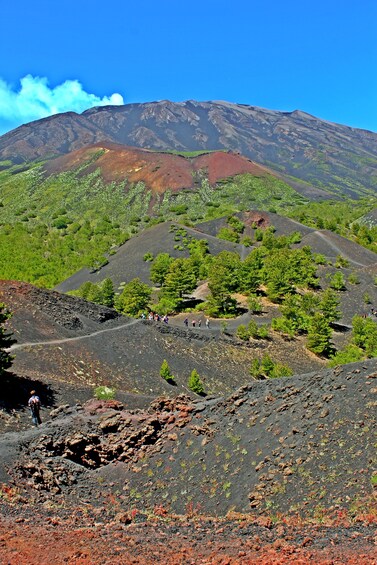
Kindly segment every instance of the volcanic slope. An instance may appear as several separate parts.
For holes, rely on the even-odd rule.
[[[323,364],[308,354],[302,341],[298,340],[288,351],[284,340],[278,337],[272,341],[256,341],[252,344],[242,344],[230,335],[222,334],[220,322],[213,322],[210,329],[202,328],[185,328],[181,321],[167,325],[162,323],[119,316],[115,311],[55,292],[37,289],[25,283],[0,281],[0,301],[5,302],[13,316],[8,325],[18,342],[11,347],[16,359],[11,369],[20,377],[39,381],[54,388],[60,383],[74,387],[88,387],[88,399],[92,394],[93,386],[109,385],[125,393],[138,393],[146,395],[188,393],[187,382],[192,370],[197,369],[209,394],[229,393],[236,387],[249,382],[249,368],[254,357],[261,357],[266,349],[272,350],[276,360],[290,364],[294,370],[310,370]],[[170,384],[160,377],[159,370],[165,358],[176,380],[176,385]]]
[[[226,398],[191,401],[185,396],[155,399],[148,411],[123,411],[120,403],[91,401],[84,410],[80,406],[64,417],[64,410],[42,429],[28,432],[19,437],[14,434],[4,434],[0,441],[0,448],[5,466],[0,479],[7,482],[13,479],[20,490],[31,491],[30,498],[42,501],[55,493],[58,499],[74,505],[80,500],[89,500],[101,506],[111,492],[118,493],[116,507],[108,508],[109,513],[135,507],[145,513],[160,505],[168,512],[184,514],[190,506],[197,514],[223,516],[231,511],[251,515],[316,517],[344,513],[349,517],[375,511],[377,465],[376,450],[376,362],[369,361],[303,375],[248,384]]]
[[[192,238],[198,240],[208,240],[208,247],[211,254],[215,255],[224,250],[229,251],[235,251],[241,254],[246,252],[244,246],[216,238],[209,233],[170,222],[165,222],[147,229],[129,240],[117,250],[116,254],[110,256],[108,263],[98,271],[92,272],[86,268],[82,269],[58,285],[55,289],[61,292],[66,292],[77,289],[80,285],[87,281],[98,283],[109,277],[117,288],[122,282],[128,282],[136,277],[148,284],[152,284],[150,280],[150,271],[151,263],[144,260],[144,255],[150,253],[155,257],[160,253],[167,253],[175,258],[190,256],[188,250],[182,244],[184,239]],[[175,227],[185,232],[182,236],[177,235]]]
[[[271,213],[255,211],[250,211],[236,214],[245,226],[244,235],[249,235],[254,241],[256,228],[263,229],[274,226],[276,235],[287,235],[298,231],[301,235],[301,241],[296,247],[310,246],[314,254],[318,253],[325,256],[326,264],[318,267],[318,275],[322,289],[329,287],[331,277],[337,272],[342,273],[346,282],[345,290],[338,293],[342,315],[341,323],[350,326],[354,315],[367,313],[371,307],[364,301],[367,295],[370,306],[377,304],[377,288],[374,282],[377,275],[377,255],[353,242],[327,230],[315,230],[290,219]],[[110,277],[116,287],[137,277],[147,284],[151,284],[150,277],[151,262],[143,260],[145,254],[152,253],[154,257],[159,253],[167,252],[174,257],[188,257],[188,249],[181,244],[184,238],[203,239],[208,241],[209,249],[212,254],[217,254],[224,250],[237,252],[244,260],[252,248],[218,239],[216,235],[220,229],[227,225],[227,217],[198,224],[193,229],[168,222],[149,228],[120,247],[116,254],[110,257],[108,264],[98,271],[93,273],[88,269],[82,269],[56,287],[58,291],[65,292],[77,289],[85,282],[99,283]],[[348,261],[348,265],[338,269],[334,266],[339,255]],[[177,239],[177,230],[173,227],[184,230],[184,234]],[[348,279],[352,280],[352,276],[357,276],[358,284],[351,284]],[[275,316],[279,314],[276,309]]]
[[[302,111],[280,112],[250,106],[219,101],[209,102],[188,101],[180,103],[162,101],[150,103],[93,108],[80,115],[72,113],[60,114],[22,126],[0,138],[0,160],[20,163],[66,153],[103,140],[151,149],[187,151],[223,149],[237,151],[259,163],[273,168],[298,190],[310,197],[339,193],[355,196],[375,194],[375,185],[372,178],[376,175],[377,159],[377,134],[321,120]]]

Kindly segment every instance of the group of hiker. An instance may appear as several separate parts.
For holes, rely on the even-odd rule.
[[[147,317],[145,313],[142,313],[141,318],[142,319],[147,319],[150,321],[155,321],[159,322],[162,321],[167,324],[169,323],[169,318],[167,314],[166,314],[163,316],[157,313],[149,312],[148,317]]]
[[[192,319],[191,322],[192,327],[195,328],[196,326],[201,329],[202,321],[200,318],[197,322],[195,319]],[[189,320],[186,316],[183,322],[186,327],[189,327]],[[210,323],[209,318],[206,318],[205,323],[205,327],[208,329],[210,325]]]
[[[141,315],[141,319],[146,320],[159,322],[163,322],[167,324],[169,323],[169,318],[167,314],[163,316],[157,313],[149,312],[148,314],[142,313]],[[189,321],[188,317],[184,317],[183,323],[187,329],[191,323],[192,328],[197,328],[195,327],[201,328],[202,324],[202,319],[193,319]],[[209,318],[205,318],[205,327],[208,329],[210,326],[210,322]]]

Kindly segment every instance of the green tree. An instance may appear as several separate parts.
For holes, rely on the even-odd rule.
[[[166,276],[169,270],[170,265],[175,260],[167,253],[159,253],[154,260],[151,267],[150,274],[150,278],[152,282],[158,284],[163,285]]]
[[[319,310],[323,315],[328,322],[333,322],[339,320],[341,317],[341,313],[338,308],[340,301],[337,295],[332,289],[327,288],[322,295],[319,306]]]
[[[352,341],[356,346],[362,349],[365,353],[367,357],[373,357],[377,356],[377,324],[371,317],[364,318],[360,316],[356,315],[352,321],[353,330]]]
[[[301,249],[297,249],[291,250],[287,248],[279,249],[275,249],[271,251],[265,261],[263,274],[267,287],[269,298],[275,302],[279,302],[288,294],[294,293],[296,288],[305,288],[316,285],[316,267],[309,247],[306,246]]]
[[[204,386],[199,376],[198,372],[194,369],[193,370],[189,378],[188,382],[188,386],[190,390],[199,395],[203,395],[204,391]]]
[[[169,382],[173,382],[175,381],[174,377],[171,372],[167,361],[168,360],[164,359],[160,369],[160,376],[164,379]]]
[[[148,307],[151,295],[151,290],[149,286],[142,282],[138,277],[126,284],[120,296],[117,297],[116,304],[117,310],[125,314],[132,316],[136,316]]]
[[[310,321],[308,329],[307,344],[308,349],[318,355],[328,355],[334,350],[330,342],[332,331],[327,318],[320,312],[316,312]]]
[[[217,234],[217,238],[224,240],[236,243],[239,243],[240,239],[239,233],[230,228],[225,227],[221,227]]]
[[[180,258],[174,260],[171,264],[165,278],[164,285],[164,289],[170,294],[177,297],[182,298],[183,294],[190,293],[196,288],[197,280],[191,259]]]
[[[235,312],[236,306],[236,301],[231,297],[231,293],[238,290],[241,265],[240,256],[236,253],[224,251],[215,257],[209,269],[209,277],[208,286],[212,294],[212,298],[209,302],[215,311],[229,314]]]
[[[153,309],[160,315],[171,314],[178,309],[180,300],[176,297],[171,295],[164,292],[163,288],[159,295],[158,303],[153,305]]]
[[[274,362],[271,357],[266,353],[262,358],[262,360],[257,359],[253,359],[250,369],[250,373],[252,377],[257,379],[268,378],[274,378],[287,377],[293,374],[291,369],[287,366],[277,362]]]
[[[11,314],[6,308],[4,303],[0,303],[0,377],[3,376],[4,372],[12,365],[13,357],[7,350],[10,346],[16,342],[16,340],[12,338],[12,334],[8,332],[4,325],[7,320],[11,318]]]
[[[109,278],[105,278],[102,283],[101,286],[102,300],[102,304],[109,307],[113,307],[114,305],[114,299],[115,295],[113,283],[111,279]]]
[[[240,290],[247,292],[255,292],[258,288],[262,280],[262,270],[266,254],[264,250],[260,248],[256,248],[250,253],[240,267],[240,274],[239,278],[240,284]]]
[[[284,336],[289,339],[293,339],[296,333],[296,327],[293,321],[284,317],[273,318],[271,325],[272,329],[280,333]]]

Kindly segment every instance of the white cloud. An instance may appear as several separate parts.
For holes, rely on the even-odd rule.
[[[78,80],[67,80],[61,84],[51,88],[46,77],[34,77],[29,74],[20,80],[21,87],[17,90],[0,78],[0,134],[1,134],[22,124],[54,114],[69,111],[81,112],[93,106],[116,105],[122,105],[124,101],[122,95],[116,93],[101,98],[97,95],[86,92]]]

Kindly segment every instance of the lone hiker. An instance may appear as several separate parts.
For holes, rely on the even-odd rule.
[[[32,420],[34,425],[37,426],[42,423],[40,416],[40,412],[41,404],[39,397],[36,394],[36,392],[37,391],[33,390],[30,392],[31,396],[28,402],[28,405],[31,411]]]

